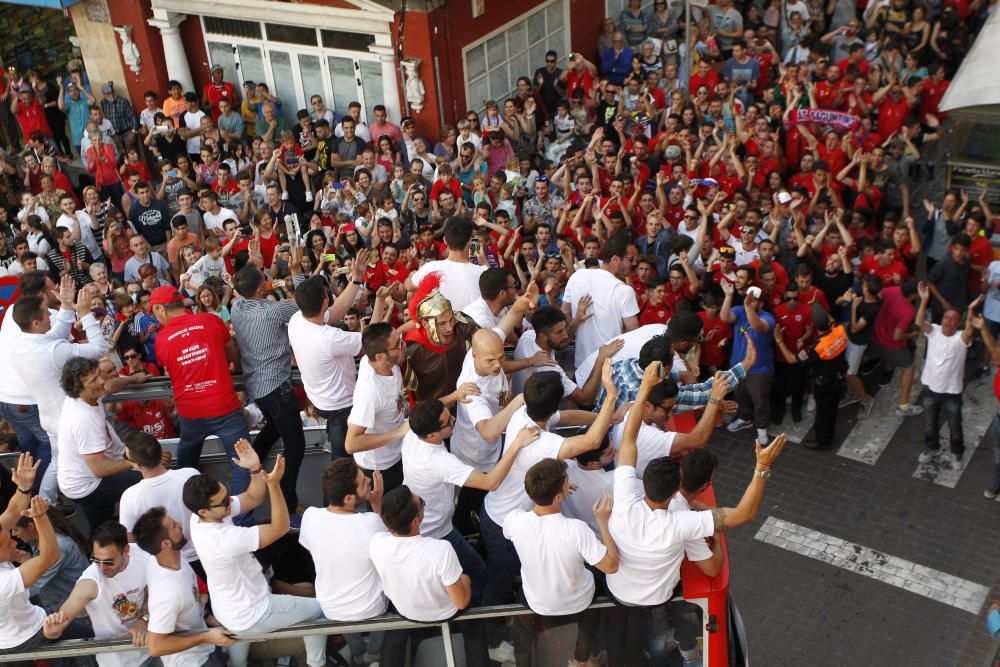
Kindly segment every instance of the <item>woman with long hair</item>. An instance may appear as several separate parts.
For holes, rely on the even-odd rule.
[[[133,255],[129,246],[130,231],[125,225],[123,219],[119,219],[120,213],[116,211],[114,215],[108,215],[106,219],[103,246],[104,252],[111,264],[111,272],[113,277],[123,281],[125,264]]]
[[[395,144],[390,136],[384,134],[378,137],[377,143],[376,158],[377,162],[383,166],[388,174],[392,175],[394,166],[398,164],[402,164],[401,158]]]
[[[29,593],[32,597],[37,596],[44,607],[48,609],[57,609],[65,602],[80,576],[89,565],[87,558],[89,548],[83,535],[59,512],[52,511],[47,514],[55,531],[60,554],[59,559],[46,572],[35,585],[29,588]],[[29,517],[20,517],[11,532],[13,536],[27,545],[32,556],[38,556],[38,534],[33,520]]]
[[[26,216],[22,228],[25,233],[30,250],[40,256],[44,257],[50,249],[58,246],[49,229],[38,215],[31,214]]]
[[[228,308],[220,303],[219,296],[215,289],[209,285],[203,285],[197,292],[195,302],[195,312],[202,313],[210,313],[216,315],[226,323],[230,323],[230,314]]]

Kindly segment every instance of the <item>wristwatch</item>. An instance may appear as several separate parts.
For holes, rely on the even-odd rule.
[[[770,479],[772,473],[770,469],[763,470],[754,470],[754,476],[759,477],[766,480]]]
[[[352,278],[352,284],[359,286],[364,286],[364,281],[360,280],[353,280]]]

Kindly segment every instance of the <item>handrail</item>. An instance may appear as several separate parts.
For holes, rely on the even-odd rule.
[[[268,633],[253,635],[238,635],[236,639],[253,643],[271,640],[295,638],[313,635],[332,635],[356,632],[368,632],[392,630],[403,630],[438,627],[445,633],[448,624],[534,614],[532,610],[524,605],[509,605],[487,606],[473,608],[448,621],[433,623],[420,623],[407,620],[395,614],[388,614],[368,620],[351,622],[317,621],[302,623]],[[109,639],[105,640],[85,639],[81,640],[61,640],[20,653],[12,654],[0,654],[0,663],[72,657],[135,650],[130,639]],[[593,609],[613,607],[614,603],[606,598],[598,598],[588,608]]]

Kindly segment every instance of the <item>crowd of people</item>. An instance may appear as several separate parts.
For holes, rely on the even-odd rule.
[[[217,66],[200,95],[171,80],[164,95],[149,90],[139,112],[107,82],[96,95],[81,61],[53,82],[8,67],[0,96],[0,269],[20,290],[0,324],[0,411],[6,448],[23,452],[2,487],[11,499],[0,519],[0,654],[26,651],[58,638],[132,636],[134,651],[97,655],[101,667],[141,664],[244,666],[251,657],[293,656],[312,667],[326,665],[328,637],[256,644],[238,640],[309,620],[364,621],[388,612],[425,624],[452,619],[471,606],[524,601],[545,625],[575,623],[578,635],[570,665],[630,664],[601,623],[641,621],[649,664],[702,665],[696,624],[675,594],[685,556],[711,577],[723,566],[718,533],[753,520],[785,439],[781,423],[814,420],[803,447],[819,451],[836,445],[838,410],[855,404],[858,419],[874,419],[872,392],[896,391],[894,414],[926,420],[920,462],[963,467],[962,394],[966,383],[1000,361],[1000,269],[989,240],[997,224],[987,194],[948,190],[941,201],[913,201],[917,182],[934,178],[944,115],[937,106],[988,8],[982,0],[921,4],[898,0],[693,5],[689,31],[679,4],[631,1],[618,19],[607,19],[593,54],[551,52],[508,100],[469,100],[480,107],[430,141],[377,105],[368,124],[357,102],[340,119],[314,94],[293,125],[265,83],[230,84]],[[757,466],[738,506],[714,509],[699,502],[718,461],[709,441],[716,428],[754,433]],[[464,630],[467,664],[529,664],[530,642],[500,622]],[[406,632],[369,632],[344,637],[355,665],[403,665]],[[323,426],[332,456],[320,482],[325,507],[303,506],[305,429]],[[203,441],[215,435],[233,461],[224,480],[199,471]],[[166,374],[172,398],[122,401],[115,394]],[[992,423],[997,476],[985,497],[1000,495],[1000,418]],[[620,607],[605,618],[588,607],[596,594],[609,595]],[[694,412],[696,426],[678,431],[671,416]],[[950,455],[940,454],[942,421],[948,424]],[[270,522],[259,524],[253,510],[268,502]],[[264,466],[279,438],[284,452]],[[178,437],[175,457],[160,443]]]

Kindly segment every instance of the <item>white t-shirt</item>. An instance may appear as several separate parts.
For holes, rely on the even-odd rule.
[[[676,433],[671,431],[665,431],[642,421],[636,441],[637,451],[636,475],[641,480],[647,465],[654,459],[669,456]],[[613,426],[611,434],[611,442],[617,450],[620,446],[625,422],[628,416],[627,411],[623,421]]]
[[[455,615],[459,610],[451,601],[446,588],[456,583],[462,575],[462,569],[454,549],[448,542],[423,536],[399,537],[386,532],[372,536],[370,543],[370,556],[382,581],[385,592],[401,616],[411,620],[421,622],[433,622],[445,620]]]
[[[584,567],[584,563],[594,565],[605,557],[607,550],[583,521],[566,517],[559,513],[540,516],[531,511],[513,510],[508,514],[502,532],[514,545],[521,562],[521,575],[524,593],[529,607],[538,614],[549,616],[574,614],[587,608],[593,600],[595,589],[594,576]]]
[[[706,560],[712,557],[712,551],[709,547],[705,538],[688,541],[685,545],[685,554],[689,561],[695,562]],[[689,503],[679,491],[672,497],[667,510],[671,512],[678,511],[692,511]]]
[[[186,129],[193,130],[198,130],[201,126],[201,119],[205,116],[204,112],[199,110],[194,112],[186,111],[183,116],[183,119]],[[201,135],[196,135],[186,140],[186,148],[189,155],[199,155],[201,144]]]
[[[183,487],[187,480],[199,474],[197,470],[192,468],[168,469],[164,474],[151,478],[142,480],[122,493],[119,503],[119,521],[131,533],[138,519],[147,511],[155,507],[163,507],[168,517],[180,523],[184,534],[188,541],[182,549],[182,556],[185,561],[190,562],[199,559],[190,534],[191,513],[184,504],[182,499]]]
[[[170,634],[176,632],[202,632],[208,629],[204,620],[204,610],[200,602],[196,575],[189,565],[182,560],[179,571],[160,566],[155,558],[150,558],[147,571],[148,589],[148,610],[149,614],[148,631],[160,634]],[[200,667],[214,651],[214,645],[203,644],[179,653],[162,656],[164,667]]]
[[[299,538],[300,543],[312,553],[316,571],[316,597],[328,619],[336,621],[356,621],[368,619],[384,614],[389,606],[383,591],[382,583],[374,567],[369,548],[370,542],[375,535],[387,532],[378,514],[371,512],[344,514],[331,512],[324,508],[310,507],[303,514]]]
[[[480,275],[485,271],[487,267],[473,264],[469,262],[458,262],[448,259],[428,262],[410,276],[413,285],[418,288],[423,278],[432,272],[441,272],[440,288],[442,295],[450,301],[454,311],[464,311],[465,307],[481,297],[479,286]]]
[[[499,459],[503,442],[499,437],[492,442],[486,442],[476,428],[476,424],[491,418],[503,409],[511,400],[510,385],[503,371],[494,376],[481,376],[476,372],[472,349],[466,355],[460,375],[457,381],[458,386],[468,382],[475,383],[481,391],[480,396],[471,396],[468,403],[458,402],[457,407],[457,415],[451,442],[451,452],[463,462],[476,468],[483,472],[488,472]]]
[[[489,306],[481,296],[475,300],[461,310],[481,328],[494,328],[500,320],[507,313],[507,308],[502,309],[499,315],[494,315]],[[505,334],[501,337],[506,338]]]
[[[514,373],[511,377],[511,390],[513,395],[523,393],[524,385],[529,377],[537,372],[552,371],[559,373],[562,381],[564,398],[577,389],[577,384],[572,381],[561,367],[557,364],[553,366],[535,367],[528,367]],[[525,331],[519,339],[515,348],[513,359],[517,360],[528,359],[541,350],[536,341],[536,331]],[[549,351],[549,357],[555,360],[554,351]]]
[[[472,466],[462,462],[442,445],[434,445],[420,439],[414,432],[410,431],[404,437],[402,443],[402,454],[404,482],[412,492],[422,498],[425,503],[424,516],[420,528],[421,535],[437,539],[443,538],[453,529],[451,521],[455,508],[455,487],[461,487],[475,470]]]
[[[239,219],[232,209],[221,207],[217,215],[207,211],[202,212],[206,230],[213,233],[217,230],[224,231],[225,223],[228,220],[233,220],[239,223]],[[220,240],[224,246],[228,239]]]
[[[578,301],[585,296],[590,296],[593,301],[590,307],[591,317],[578,326],[576,332],[575,366],[579,366],[588,355],[613,338],[623,332],[623,318],[639,315],[639,310],[634,290],[604,269],[595,268],[574,272],[569,278],[563,296],[564,302],[571,304],[572,316],[576,316]]]
[[[316,324],[305,319],[301,312],[296,312],[288,323],[288,336],[302,379],[303,386],[310,401],[319,409],[330,411],[352,406],[356,379],[354,358],[361,352],[361,333],[346,332],[336,327]]]
[[[405,416],[404,409],[406,402],[403,392],[402,377],[398,367],[393,366],[392,376],[384,376],[375,372],[369,364],[367,357],[363,357],[359,365],[357,381],[354,391],[354,402],[347,423],[366,428],[365,434],[380,434],[390,432],[402,425]],[[357,465],[368,470],[385,470],[400,461],[402,439],[371,450],[358,452],[353,455]]]
[[[564,438],[544,429],[537,440],[521,450],[516,457],[510,470],[497,489],[488,493],[484,502],[484,506],[491,519],[499,526],[503,527],[506,516],[515,509],[529,510],[533,505],[524,488],[524,481],[528,470],[536,463],[547,458],[558,458]],[[505,432],[506,442],[512,442],[522,428],[526,426],[537,426],[528,416],[526,406],[522,406],[512,415]],[[548,421],[547,430],[558,422],[558,412]]]
[[[609,528],[619,552],[619,570],[607,577],[608,588],[615,598],[629,605],[648,606],[662,604],[670,598],[680,578],[680,567],[688,541],[714,535],[714,524],[711,512],[673,512],[651,509],[645,501],[642,484],[633,466],[619,466],[614,472],[614,503]]]
[[[942,333],[940,324],[932,324],[932,331],[927,334],[927,347],[924,365],[921,376],[921,383],[935,393],[950,394],[961,394],[963,390],[965,363],[969,345],[962,340],[962,329],[960,328],[951,336],[946,336]]]
[[[59,445],[57,478],[60,490],[71,499],[84,498],[95,490],[100,483],[100,478],[95,475],[86,464],[85,454],[103,453],[107,459],[120,460],[124,459],[124,444],[105,419],[105,413],[102,405],[91,406],[83,400],[65,397],[58,428]]]
[[[99,594],[84,607],[92,625],[96,639],[117,638],[138,622],[142,617],[146,597],[147,569],[150,556],[135,545],[130,546],[128,556],[129,561],[124,570],[110,578],[103,576],[97,564],[93,563],[81,574],[80,579],[95,581]],[[95,656],[100,667],[128,667],[141,664],[150,657],[148,647],[137,650],[112,653],[99,653]]]
[[[649,324],[617,336],[607,342],[614,340],[622,340],[625,345],[610,359],[613,363],[621,360],[638,358],[642,347],[646,342],[655,336],[665,334],[667,328],[665,324]],[[593,350],[581,363],[576,366],[575,376],[578,382],[585,382],[589,378],[597,359],[598,350]]]
[[[208,579],[209,593],[213,602],[213,613],[222,625],[228,629],[238,632],[246,630],[254,625],[267,612],[270,590],[260,564],[251,553],[260,547],[258,527],[235,526],[230,517],[240,515],[240,500],[233,496],[230,516],[220,523],[206,523],[201,521],[197,515],[191,515],[190,533]]]
[[[585,522],[597,536],[600,536],[600,527],[593,513],[592,508],[599,497],[605,492],[611,493],[613,484],[613,472],[601,469],[593,470],[582,469],[574,460],[569,460],[567,469],[569,480],[576,488],[562,503],[562,511],[565,516]]]
[[[33,605],[29,600],[29,595],[20,571],[10,562],[0,563],[0,602],[5,612],[0,614],[0,649],[8,649],[21,645],[39,631],[46,617],[46,612],[43,608]]]

